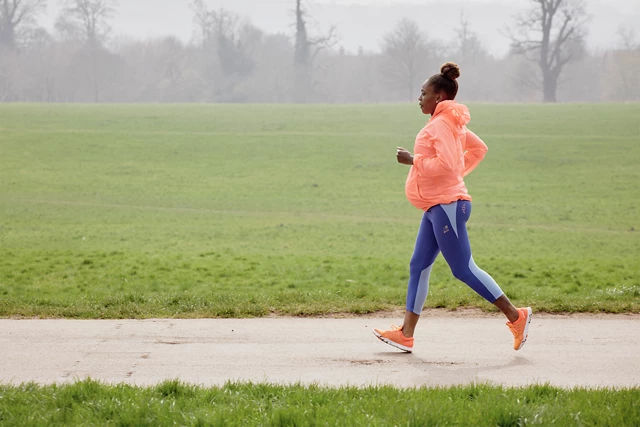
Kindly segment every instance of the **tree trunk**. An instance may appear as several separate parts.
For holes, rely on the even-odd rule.
[[[555,103],[557,100],[556,96],[557,88],[557,84],[558,76],[549,71],[545,71],[547,72],[543,72],[543,102],[548,103]]]
[[[301,0],[296,0],[296,34],[294,58],[294,68],[293,97],[295,102],[306,102],[311,88],[310,48],[306,30],[306,26],[303,15],[304,14],[301,7]]]
[[[13,27],[10,27],[8,22],[4,24],[8,26],[0,31],[0,48],[5,48],[13,50],[15,47],[15,39]]]

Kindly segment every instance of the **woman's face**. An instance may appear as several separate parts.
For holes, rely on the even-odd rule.
[[[436,107],[437,103],[444,99],[443,92],[435,93],[433,89],[433,85],[428,84],[428,80],[422,85],[420,97],[419,96],[418,100],[423,114],[433,115]]]

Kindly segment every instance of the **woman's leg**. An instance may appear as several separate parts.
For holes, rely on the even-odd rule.
[[[455,277],[464,282],[485,299],[499,308],[511,322],[518,320],[518,311],[509,300],[495,281],[490,275],[476,265],[472,256],[466,228],[466,224],[471,212],[471,202],[463,200],[445,205],[439,205],[433,208],[432,220],[435,237],[441,250]]]
[[[416,326],[421,314],[417,314],[409,310],[406,310],[403,322],[402,329],[403,334],[407,337],[413,337]]]
[[[417,237],[413,255],[410,262],[410,276],[408,284],[406,303],[406,310],[402,330],[403,334],[407,337],[412,337],[417,323],[428,294],[430,273],[434,262],[439,252],[438,244],[435,238],[433,227],[430,218],[430,212],[424,212]]]
[[[518,311],[514,305],[513,305],[505,294],[501,295],[493,304],[506,316],[509,321],[513,323],[518,319],[519,315]]]

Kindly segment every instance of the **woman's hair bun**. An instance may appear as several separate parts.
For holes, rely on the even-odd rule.
[[[452,62],[447,62],[441,66],[441,74],[445,77],[451,80],[453,80],[457,79],[460,75],[460,70],[458,65]]]

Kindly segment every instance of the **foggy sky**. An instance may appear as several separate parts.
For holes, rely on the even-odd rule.
[[[303,2],[308,13],[308,27],[311,34],[321,34],[326,32],[330,26],[335,26],[338,37],[337,47],[343,47],[350,52],[356,52],[360,46],[366,51],[378,51],[383,36],[403,17],[411,18],[419,23],[429,38],[450,42],[455,36],[455,29],[460,21],[460,14],[464,13],[471,30],[475,32],[491,53],[502,56],[508,48],[509,42],[502,32],[515,13],[528,8],[528,0],[342,0],[307,0]],[[173,35],[186,42],[193,36],[193,14],[189,7],[190,0],[119,0],[116,7],[116,13],[112,20],[112,39],[127,37],[137,39],[145,39]],[[635,28],[640,20],[640,0],[585,0],[589,17],[587,46],[594,51],[619,46],[619,27]],[[211,7],[227,9],[247,18],[254,25],[268,33],[283,33],[289,35],[294,33],[294,0],[208,0],[207,4]],[[48,0],[47,14],[38,21],[50,31],[64,0]],[[636,37],[640,38],[640,32],[636,31]]]

